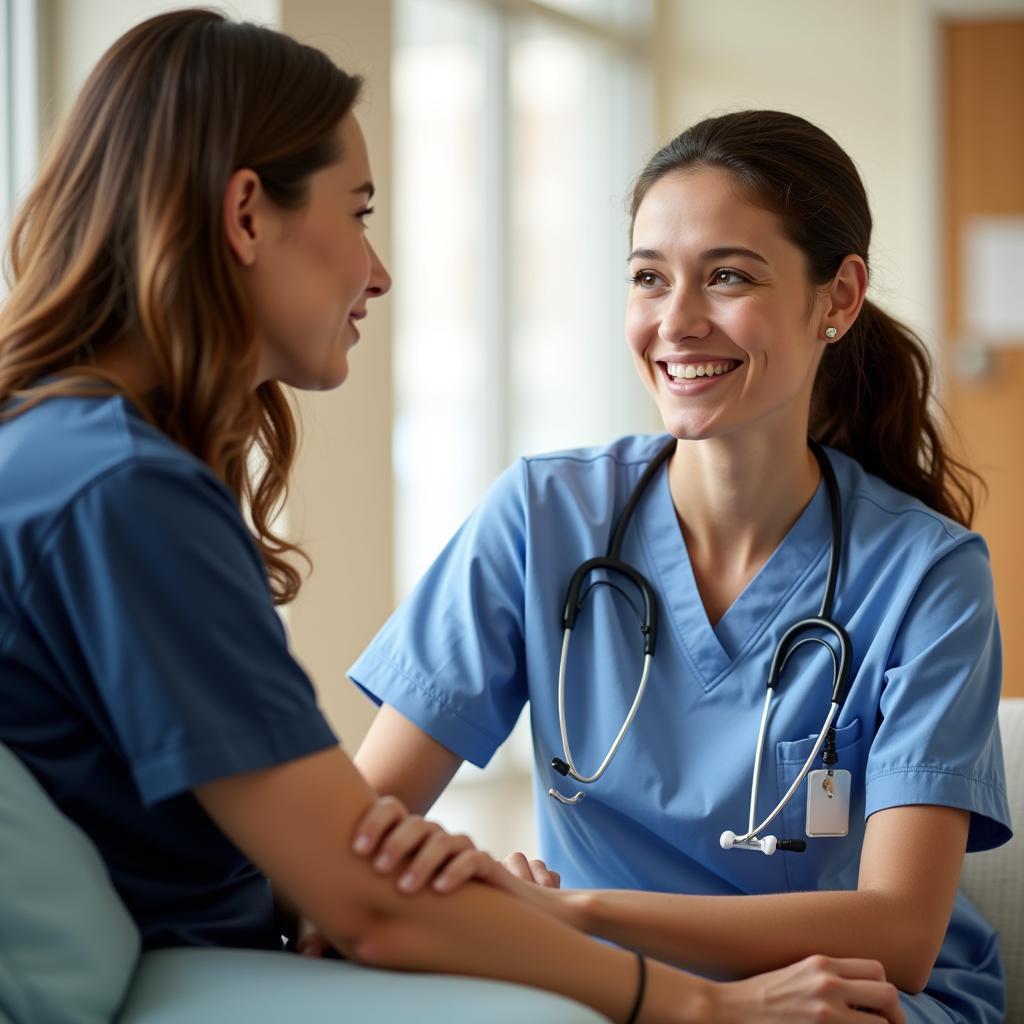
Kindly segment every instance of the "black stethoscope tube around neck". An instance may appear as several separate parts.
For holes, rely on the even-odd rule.
[[[603,775],[634,720],[647,684],[656,641],[657,598],[652,587],[640,572],[620,558],[623,539],[635,509],[656,474],[677,448],[676,438],[669,439],[649,462],[630,494],[614,528],[606,556],[589,559],[578,567],[569,583],[563,611],[563,641],[558,684],[558,711],[564,758],[553,757],[551,764],[557,773],[583,783],[593,783]],[[826,585],[818,615],[798,621],[786,630],[774,650],[767,682],[767,693],[756,753],[748,832],[741,836],[723,832],[723,847],[760,848],[768,854],[777,849],[803,849],[803,841],[761,839],[757,836],[779,814],[809,770],[811,764],[831,730],[846,693],[852,658],[850,640],[845,630],[832,617],[842,546],[842,510],[838,485],[831,463],[821,446],[808,437],[808,444],[818,463],[830,505],[831,541]],[[581,775],[572,760],[565,714],[565,680],[570,636],[586,597],[594,587],[603,583],[624,594],[623,590],[609,579],[598,580],[580,594],[584,582],[591,573],[599,570],[628,579],[639,591],[645,604],[642,616],[630,600],[637,615],[644,640],[644,662],[641,680],[629,711],[609,751],[593,776]],[[766,820],[754,827],[754,811],[768,709],[780,676],[792,652],[808,642],[824,646],[833,660],[833,690],[829,714],[812,752],[794,784]],[[573,805],[583,798],[582,791],[568,798],[552,788],[548,794],[563,804]],[[821,637],[821,631],[832,635],[839,653]]]

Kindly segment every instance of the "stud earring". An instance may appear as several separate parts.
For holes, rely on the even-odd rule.
[[[838,332],[837,328],[834,326],[830,326],[825,329],[825,336],[829,339],[833,339],[837,336]]]

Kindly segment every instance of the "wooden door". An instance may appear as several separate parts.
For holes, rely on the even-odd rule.
[[[942,354],[945,401],[970,464],[981,473],[989,489],[974,523],[989,543],[1004,645],[1004,695],[1024,696],[1024,337],[1018,339],[1020,347],[989,349],[987,367],[965,373],[965,360],[956,358],[955,346],[971,340],[967,322],[963,254],[965,228],[977,217],[1024,217],[1024,19],[994,21],[950,22],[943,25],[945,277],[945,347]]]

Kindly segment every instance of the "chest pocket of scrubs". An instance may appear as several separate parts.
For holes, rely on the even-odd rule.
[[[837,768],[851,771],[849,834],[845,837],[806,838],[807,781],[803,783],[781,815],[782,825],[775,824],[767,829],[782,838],[804,839],[807,844],[806,852],[775,854],[785,858],[786,877],[791,891],[842,889],[855,888],[863,833],[865,764],[861,748],[861,724],[858,718],[836,728]],[[817,738],[816,733],[801,740],[776,742],[777,801],[782,797],[799,773]],[[811,769],[821,767],[820,760]]]

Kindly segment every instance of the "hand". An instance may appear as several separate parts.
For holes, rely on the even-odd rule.
[[[353,839],[353,850],[358,856],[372,858],[372,868],[383,875],[400,872],[396,885],[404,894],[418,893],[427,883],[437,893],[450,893],[472,878],[488,882],[502,870],[495,860],[484,852],[477,849],[466,835],[450,835],[439,824],[410,813],[397,798],[386,796],[376,800],[357,825]]]
[[[515,852],[505,857],[501,863],[505,870],[517,878],[549,888],[560,888],[561,879],[559,873],[551,870],[539,859],[528,860],[522,852]]]
[[[331,944],[310,920],[304,916],[300,915],[297,922],[295,952],[303,956],[313,958],[324,958],[332,949]]]
[[[867,1022],[881,1018],[893,1024],[905,1024],[906,1018],[899,1004],[899,994],[897,988],[886,981],[883,966],[875,960],[830,958],[818,955],[809,957],[791,966],[736,982],[723,983],[713,988],[715,1009],[711,1016],[716,1021],[753,1021],[784,1024],[820,1024],[824,1022]]]

